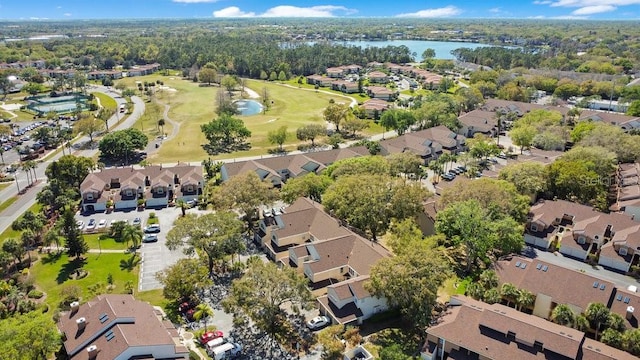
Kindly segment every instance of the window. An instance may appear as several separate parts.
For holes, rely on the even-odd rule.
[[[584,236],[579,236],[578,239],[578,244],[585,244],[586,241]]]
[[[87,193],[85,197],[86,197],[86,200],[93,200],[94,198],[93,193]]]
[[[538,227],[537,224],[533,223],[532,223],[530,227],[531,229],[531,231],[536,232],[538,231]]]
[[[164,193],[164,188],[162,187],[158,187],[156,190],[157,193],[160,194]]]
[[[627,248],[625,247],[621,247],[619,250],[619,254],[623,256],[626,256],[627,254]]]
[[[128,189],[125,191],[125,195],[129,197],[132,196],[132,191],[129,189]]]

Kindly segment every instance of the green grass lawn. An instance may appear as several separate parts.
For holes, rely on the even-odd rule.
[[[14,238],[19,239],[21,238],[22,231],[16,231],[14,230],[9,226],[5,231],[0,234],[0,244],[6,239],[10,238]],[[38,203],[35,203],[28,209],[35,213],[41,211],[43,206]]]
[[[127,244],[122,242],[117,242],[112,238],[108,238],[101,240],[100,239],[101,234],[85,234],[84,237],[85,241],[90,249],[116,250],[124,250],[127,248]]]
[[[151,290],[140,292],[134,292],[135,296],[138,300],[149,302],[151,304],[158,306],[164,307],[168,304],[168,300],[164,298],[162,289],[154,289],[156,290]]]
[[[0,203],[0,212],[2,212],[14,203],[19,198],[16,196],[14,196]]]
[[[94,92],[93,94],[96,98],[100,100],[100,105],[105,108],[107,109],[116,110],[117,104],[115,100],[111,97],[103,93],[99,92]]]
[[[135,81],[154,81],[161,80],[165,86],[175,90],[163,90],[155,92],[155,100],[161,103],[170,105],[169,117],[180,124],[178,136],[164,141],[158,152],[149,156],[149,162],[197,161],[209,157],[201,146],[207,141],[199,126],[217,117],[215,113],[215,97],[219,87],[201,87],[196,83],[176,77],[152,75],[133,79],[119,80],[130,88],[135,88]],[[286,150],[295,150],[299,142],[295,136],[295,131],[298,127],[313,122],[324,123],[322,119],[322,111],[328,106],[331,99],[337,102],[351,103],[351,98],[340,94],[328,94],[294,86],[288,87],[277,83],[254,80],[246,80],[246,86],[261,95],[265,87],[274,103],[265,114],[241,117],[252,134],[250,141],[252,148],[247,151],[217,155],[213,159],[267,154],[269,150],[276,147],[268,142],[267,133],[286,125],[290,134],[284,146]],[[157,108],[153,105],[134,127],[157,134],[157,119],[161,118],[163,107]],[[372,122],[370,128],[365,131],[366,135],[382,132],[382,128]],[[164,132],[170,134],[171,130],[166,124]],[[358,101],[362,101],[357,94],[352,97]],[[235,92],[234,97],[238,98],[240,94]]]
[[[12,182],[1,182],[0,185],[0,190],[2,190],[12,185],[14,183]]]
[[[51,307],[57,307],[62,298],[61,292],[67,286],[78,286],[82,292],[82,299],[86,301],[95,295],[89,292],[88,287],[97,283],[107,284],[108,273],[112,275],[115,287],[112,293],[125,293],[125,282],[130,281],[135,289],[138,285],[138,266],[140,259],[129,254],[123,254],[105,253],[101,254],[91,253],[85,255],[83,260],[70,259],[66,254],[43,254],[39,261],[35,263],[30,270],[36,281],[36,286],[47,294],[46,301]],[[88,272],[87,276],[79,280],[70,279],[69,275],[81,267]]]

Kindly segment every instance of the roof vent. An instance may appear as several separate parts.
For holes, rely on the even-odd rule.
[[[635,310],[633,306],[628,306],[626,310],[626,316],[625,316],[627,320],[631,320],[633,318],[634,314],[634,310]]]
[[[599,281],[598,283],[597,281],[593,283],[593,288],[597,288],[599,285]]]
[[[97,355],[97,351],[98,349],[96,345],[91,345],[86,348],[88,355],[89,359],[95,359]]]
[[[542,269],[542,271],[547,272],[548,270],[548,266],[546,265],[544,265]]]
[[[70,308],[72,312],[73,313],[77,312],[79,308],[80,303],[77,301],[75,301],[70,303]]]
[[[81,317],[77,319],[76,322],[77,325],[79,330],[83,330],[86,326],[86,319],[85,317]]]

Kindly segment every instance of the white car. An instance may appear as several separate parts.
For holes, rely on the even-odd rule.
[[[84,222],[81,220],[79,220],[76,222],[78,229],[82,230],[84,227]]]
[[[308,322],[307,323],[307,327],[312,330],[317,330],[322,328],[330,324],[330,321],[328,317],[324,316],[317,316],[312,319]]]
[[[96,222],[94,218],[90,219],[86,227],[87,230],[91,230],[95,229],[96,225]]]
[[[98,223],[97,228],[102,228],[106,227],[106,219],[101,219]]]

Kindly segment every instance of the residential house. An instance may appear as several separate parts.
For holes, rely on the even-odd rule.
[[[552,243],[556,243],[560,248],[562,254],[584,261],[589,254],[599,254],[598,264],[622,271],[628,271],[631,265],[639,259],[634,257],[636,245],[640,246],[640,237],[636,236],[640,223],[633,221],[633,217],[622,213],[602,213],[587,206],[563,200],[554,201],[542,201],[531,208],[525,234],[525,242],[547,249]]]
[[[412,76],[421,83],[422,83],[424,88],[429,89],[433,89],[437,87],[441,83],[443,78],[441,75],[430,72],[426,70],[420,69],[413,69]]]
[[[457,117],[461,125],[462,125],[458,132],[468,138],[472,138],[477,132],[493,138],[498,132],[498,125],[495,113],[483,110],[474,110]]]
[[[316,298],[319,304],[320,313],[330,318],[334,324],[347,325],[360,325],[365,320],[378,313],[388,310],[387,299],[376,297],[366,290],[364,285],[369,279],[368,275],[363,276],[359,276],[327,286],[327,295]]]
[[[381,99],[387,101],[395,101],[397,94],[396,92],[388,88],[381,86],[368,86],[366,90],[367,94],[372,98],[377,99]]]
[[[322,205],[306,198],[300,198],[286,208],[282,214],[261,219],[258,224],[258,230],[255,235],[255,241],[261,245],[269,258],[276,262],[288,263],[289,254],[288,248],[310,242],[332,239],[344,236],[352,233],[346,228],[341,226],[339,222],[324,211]]]
[[[152,74],[157,71],[160,70],[161,66],[159,63],[151,63],[153,64],[138,65],[126,70],[126,77],[141,76],[148,75]]]
[[[331,67],[326,69],[327,76],[328,76],[331,78],[342,78],[345,74],[346,70],[342,67]]]
[[[77,72],[73,69],[64,70],[62,69],[40,69],[39,72],[42,76],[49,78],[65,78],[69,79],[74,77],[76,73]]]
[[[615,286],[612,282],[589,275],[583,272],[558,266],[542,261],[519,256],[512,256],[495,262],[495,270],[499,280],[499,284],[510,283],[521,289],[526,289],[535,295],[536,299],[532,310],[534,315],[545,319],[549,319],[552,311],[557,305],[562,304],[568,305],[577,314],[584,312],[590,303],[597,302],[608,306],[616,291]]]
[[[388,250],[376,243],[366,239],[354,233],[328,240],[306,243],[289,248],[289,265],[297,269],[307,277],[313,290],[317,290],[342,281],[364,275],[369,275],[371,267],[380,259],[390,256]]]
[[[343,66],[343,68],[346,74],[359,74],[362,69],[362,66],[356,64],[353,64],[349,65]]]
[[[81,205],[83,212],[100,212],[106,210],[109,202],[113,203],[114,210],[119,210],[136,208],[140,199],[148,207],[163,207],[176,200],[180,199],[186,201],[195,200],[203,193],[204,179],[201,166],[178,165],[173,167],[151,166],[139,169],[132,167],[111,168],[89,174],[82,182],[80,188],[82,199]]]
[[[616,177],[616,203],[611,206],[609,210],[623,212],[631,216],[635,220],[640,222],[640,163],[635,163],[631,164],[620,164],[618,167]]]
[[[329,165],[337,160],[359,156],[363,155],[367,153],[361,148],[357,147],[355,148],[335,149],[324,151],[310,152],[303,154],[287,155],[253,160],[234,162],[228,162],[223,165],[220,171],[222,181],[225,181],[234,176],[248,172],[253,171],[263,180],[271,182],[275,186],[280,186],[290,178],[295,177],[302,176],[309,173],[319,173]]]
[[[370,62],[367,64],[367,68],[372,69],[380,69],[384,67],[384,64],[379,62],[373,61],[375,62]]]
[[[392,63],[386,63],[385,66],[390,73],[397,74],[401,73],[403,69],[403,66],[401,65],[396,64]]]
[[[99,80],[107,78],[114,79],[121,79],[123,76],[123,72],[119,70],[96,70],[88,73],[87,74],[87,79],[90,80]]]
[[[387,110],[391,107],[390,103],[386,101],[378,99],[369,99],[363,103],[362,108],[365,112],[368,118],[376,119],[380,117],[383,112]]]
[[[617,113],[597,111],[591,110],[584,110],[579,116],[578,121],[589,121],[600,122],[621,127],[624,131],[628,132],[632,130],[640,130],[640,117],[626,115]]]
[[[510,112],[514,113],[519,117],[525,116],[523,115],[534,110],[545,110],[558,112],[564,116],[566,116],[569,110],[569,108],[558,106],[543,105],[537,104],[507,100],[497,99],[487,99],[485,104],[480,108],[487,111],[508,113]]]
[[[536,359],[581,360],[619,360],[636,359],[633,355],[587,338],[583,332],[523,313],[500,304],[487,304],[467,297],[455,295],[451,297],[448,308],[435,324],[426,329],[426,340],[421,352],[421,358],[427,360],[460,359],[491,359],[500,360],[505,359],[532,360]]]
[[[340,91],[344,93],[358,93],[359,91],[359,86],[358,82],[352,81],[340,80],[336,80],[331,83],[332,90]]]
[[[602,246],[598,262],[601,265],[624,272],[628,272],[633,264],[637,265],[640,259],[640,223],[629,219],[630,224],[617,230],[615,223],[613,226],[612,235],[609,242]],[[626,217],[626,215],[619,214],[620,217]]]
[[[373,83],[381,83],[383,84],[388,82],[389,81],[389,77],[385,73],[378,71],[372,71],[367,74],[369,81]]]
[[[71,311],[62,313],[57,325],[63,337],[63,343],[68,359],[113,360],[148,359],[189,359],[189,351],[182,343],[178,332],[169,320],[165,320],[161,310],[156,310],[150,304],[134,299],[132,295],[116,294],[100,295],[82,305],[76,302],[71,304]]]
[[[625,325],[627,329],[637,329],[639,324],[638,322],[639,318],[638,314],[640,311],[640,294],[638,294],[636,286],[632,285],[626,289],[617,287],[615,296],[611,303],[610,308],[609,306],[611,312],[621,315],[625,321]]]
[[[32,60],[28,61],[25,61],[9,63],[0,63],[0,69],[23,69],[31,67],[38,69],[43,69],[46,65],[46,61],[44,60]]]
[[[443,125],[410,133],[390,139],[380,141],[381,151],[381,155],[388,155],[408,151],[422,158],[425,164],[438,158],[444,152],[455,154],[465,150],[466,146],[466,136],[454,133]]]
[[[335,80],[335,79],[328,77],[320,75],[311,75],[306,77],[307,83],[308,84],[313,85],[317,85],[321,87],[326,87],[331,86],[331,85]]]

